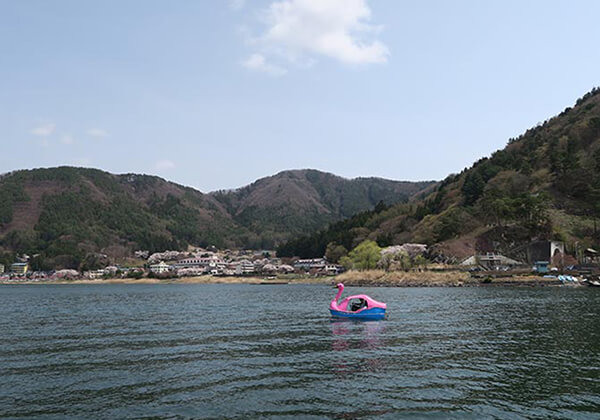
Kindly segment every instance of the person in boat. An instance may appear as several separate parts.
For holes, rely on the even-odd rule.
[[[365,299],[360,298],[358,301],[352,303],[351,307],[351,311],[354,312],[355,312],[367,306],[367,303]]]

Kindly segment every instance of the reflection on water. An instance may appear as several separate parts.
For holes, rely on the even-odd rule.
[[[0,417],[201,418],[297,418],[542,418],[598,418],[600,403],[600,291],[553,289],[359,289],[389,304],[385,321],[358,322],[350,320],[331,321],[328,310],[331,288],[318,286],[184,285],[128,285],[74,286],[7,286],[0,289]]]
[[[356,342],[357,348],[366,348],[370,349],[379,348],[382,341],[382,337],[385,326],[385,321],[358,321],[339,319],[331,320],[331,329],[333,336],[333,350],[344,350],[348,348],[351,342]]]
[[[363,349],[366,356],[362,361],[359,368],[364,371],[377,371],[384,367],[383,361],[378,357],[385,344],[382,338],[385,325],[385,321],[360,321],[339,319],[341,320],[331,320],[331,328],[333,336],[332,347],[333,351],[346,351],[354,349]],[[337,376],[348,376],[358,371],[357,366],[347,363],[345,359],[341,358],[334,364],[333,369]]]

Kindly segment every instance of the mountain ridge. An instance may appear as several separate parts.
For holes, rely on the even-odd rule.
[[[366,189],[363,181],[343,180],[339,177],[314,170],[299,170],[261,179],[240,189],[241,193],[203,193],[191,187],[182,186],[157,176],[128,173],[116,175],[96,168],[57,167],[15,171],[0,176],[0,252],[40,254],[56,265],[72,267],[81,264],[87,254],[100,252],[121,258],[140,248],[152,250],[181,249],[188,245],[230,247],[270,248],[300,232],[324,227],[328,223],[348,216],[331,204],[358,197],[357,207],[363,211],[375,205],[374,199],[380,199],[389,203],[407,201],[411,193],[433,184],[429,182],[417,184],[384,180],[371,182]]]

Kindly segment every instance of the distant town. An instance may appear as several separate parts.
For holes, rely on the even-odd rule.
[[[147,278],[167,279],[174,278],[202,276],[271,276],[291,274],[308,274],[314,276],[333,276],[343,271],[343,267],[338,264],[329,263],[325,258],[303,259],[282,259],[275,256],[275,250],[226,250],[220,251],[197,248],[187,252],[175,251],[167,251],[151,254],[147,251],[141,250],[135,252],[135,256],[139,263],[134,265],[109,265],[104,268],[80,272],[72,269],[66,269],[47,271],[30,271],[29,255],[21,255],[17,260],[7,268],[0,264],[0,281],[51,281],[84,279]]]
[[[527,274],[565,281],[579,281],[572,274],[581,278],[590,277],[590,281],[597,281],[600,273],[600,254],[592,248],[578,250],[575,255],[566,254],[564,243],[557,241],[536,241],[520,248],[510,257],[494,252],[479,253],[459,261],[442,260],[428,249],[427,245],[410,243],[380,248],[373,243],[375,257],[369,257],[372,265],[366,265],[359,259],[365,256],[352,257],[352,253],[337,262],[328,261],[327,256],[307,259],[299,258],[278,258],[274,250],[219,250],[215,248],[192,248],[187,251],[168,251],[153,253],[143,250],[135,251],[130,264],[115,264],[92,270],[80,271],[69,269],[46,271],[35,271],[30,269],[29,260],[33,257],[20,255],[14,263],[7,267],[0,264],[0,282],[44,282],[76,280],[138,279],[147,278],[162,280],[201,276],[224,277],[260,277],[268,279],[282,279],[302,276],[319,277],[332,277],[349,270],[360,272],[373,269],[389,272],[432,272],[441,270],[466,272],[473,278],[509,277],[516,274],[522,275]],[[107,255],[98,255],[107,259]],[[365,249],[368,241],[364,241]]]

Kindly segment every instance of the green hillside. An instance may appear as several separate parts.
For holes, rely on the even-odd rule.
[[[459,258],[469,255],[476,251],[497,251],[510,253],[525,243],[537,239],[555,239],[565,241],[572,252],[575,247],[598,246],[600,241],[596,219],[600,212],[600,89],[595,89],[578,100],[574,106],[514,139],[510,139],[506,147],[479,161],[461,173],[449,176],[423,199],[406,204],[400,204],[362,218],[358,226],[353,226],[343,240],[346,247],[355,245],[365,239],[375,240],[381,245],[416,242],[432,245],[434,250],[442,254]],[[315,255],[323,255],[323,237],[334,238],[336,232],[343,230],[339,224],[331,226],[328,231],[287,243],[281,249],[286,253],[296,253],[309,256],[307,243],[311,243]]]
[[[270,248],[300,232],[323,228],[329,222],[341,219],[350,212],[372,208],[374,201],[382,199],[388,202],[406,201],[409,195],[432,183],[404,183],[377,179],[352,181],[315,171],[295,171],[306,175],[314,181],[308,183],[284,173],[257,182],[239,191],[207,194],[151,176],[133,174],[115,175],[95,169],[60,167],[56,168],[15,171],[0,177],[0,254],[4,262],[10,262],[16,253],[34,255],[35,268],[84,267],[103,254],[115,258],[131,256],[134,250],[143,249],[151,252],[172,249],[185,250],[189,245],[200,246]]]
[[[115,256],[129,256],[133,249],[147,249],[151,251],[186,248],[187,244],[228,246],[227,237],[246,232],[234,223],[218,203],[211,198],[192,189],[183,187],[152,176],[130,174],[117,176],[99,170],[67,167],[18,171],[3,176],[0,182],[0,194],[2,205],[0,212],[0,245],[4,252],[25,252],[39,255],[40,264],[45,268],[55,267],[78,267],[89,253],[100,252]]]
[[[261,179],[243,188],[233,191],[213,193],[213,197],[223,204],[235,221],[251,230],[275,239],[277,243],[286,238],[323,228],[329,223],[350,217],[359,212],[371,209],[380,201],[390,204],[405,202],[412,196],[434,185],[434,182],[403,182],[374,178],[359,178],[350,180],[328,173],[309,169],[301,170],[285,171],[273,176]]]

